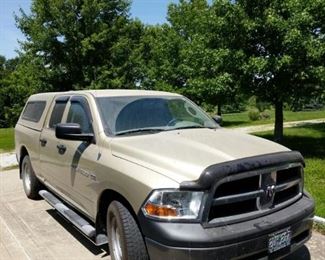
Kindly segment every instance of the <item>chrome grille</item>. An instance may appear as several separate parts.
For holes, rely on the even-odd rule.
[[[255,217],[262,214],[267,214],[271,211],[277,210],[291,203],[301,197],[303,186],[303,166],[299,163],[294,163],[276,167],[263,169],[227,176],[216,184],[210,203],[207,219],[208,224],[216,224],[220,223],[224,224],[230,222],[237,222],[246,219]]]

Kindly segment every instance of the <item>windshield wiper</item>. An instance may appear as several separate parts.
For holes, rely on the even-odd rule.
[[[187,126],[172,128],[168,130],[173,130],[188,129],[202,128],[211,129],[217,129],[214,127],[210,127],[195,125],[191,125],[193,126]]]
[[[130,134],[146,132],[153,133],[164,131],[167,129],[164,128],[141,128],[137,129],[134,129],[123,131],[118,132],[114,135],[118,136]]]

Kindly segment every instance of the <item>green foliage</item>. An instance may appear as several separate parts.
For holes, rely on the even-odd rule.
[[[253,93],[273,103],[277,100],[289,102],[291,98],[298,96],[309,96],[318,94],[320,89],[317,85],[324,81],[324,65],[322,61],[325,60],[324,31],[321,22],[315,12],[317,7],[318,11],[324,10],[325,6],[323,1],[295,1],[291,0],[279,1],[248,1],[244,0],[239,2],[244,9],[247,17],[249,43],[246,50],[249,56],[249,60],[245,66],[245,71],[250,78],[249,82],[254,84],[249,86]]]
[[[248,116],[251,121],[256,121],[260,119],[260,113],[258,109],[250,109],[248,112]]]
[[[273,106],[276,110],[276,123],[277,135],[281,136],[283,103],[296,110],[303,108],[311,98],[319,103],[324,103],[325,97],[325,31],[325,2],[321,0],[220,0],[216,1],[198,0],[183,0],[169,5],[167,17],[169,23],[153,26],[144,26],[140,21],[129,18],[130,0],[111,1],[103,0],[59,0],[55,1],[33,0],[30,15],[22,11],[16,18],[18,26],[25,35],[27,40],[21,43],[19,59],[6,61],[4,57],[0,57],[0,107],[0,126],[13,125],[27,97],[36,92],[94,88],[137,88],[162,90],[182,93],[212,112],[218,107],[218,112],[241,111],[246,102],[246,97],[255,96],[254,104],[248,107],[259,109],[261,118],[269,118],[268,110]]]
[[[0,127],[7,127],[14,126],[19,116],[27,98],[30,95],[46,89],[44,83],[38,76],[36,72],[42,71],[42,65],[35,63],[30,63],[28,59],[27,60],[25,55],[24,57],[12,59],[13,60],[5,60],[2,74],[0,80],[0,107],[2,108],[0,111]]]
[[[233,101],[238,93],[241,71],[241,64],[244,60],[244,54],[240,48],[242,27],[240,18],[242,14],[239,8],[228,1],[215,1],[211,6],[204,0],[183,1],[176,4],[170,4],[167,18],[169,23],[162,26],[155,26],[147,28],[142,38],[140,51],[143,55],[142,66],[143,76],[141,83],[145,88],[167,90],[172,89],[189,97],[200,104],[204,103],[215,106]],[[238,35],[236,40],[234,34]]]
[[[260,113],[260,118],[263,120],[267,120],[271,118],[271,111],[269,110],[265,110],[261,112]]]
[[[238,113],[246,110],[246,104],[244,100],[238,96],[235,96],[235,98],[234,102],[229,102],[229,103],[222,106],[222,112],[223,114],[230,113]]]
[[[46,89],[59,91],[64,90],[90,88],[100,88],[133,87],[137,73],[133,69],[132,58],[132,50],[139,40],[142,32],[142,24],[137,21],[131,21],[128,16],[129,0],[112,1],[100,0],[94,1],[88,0],[74,1],[76,0],[56,1],[33,0],[32,5],[30,16],[22,11],[20,17],[16,17],[18,26],[26,36],[27,41],[22,43],[22,56],[33,64],[42,64],[42,69],[33,71],[38,78],[47,85]]]
[[[138,84],[147,89],[152,89],[168,91],[178,91],[184,84],[185,77],[179,67],[183,63],[180,51],[183,47],[182,39],[167,25],[160,26],[149,26],[145,28],[145,31],[141,39],[140,45],[136,52],[140,58],[138,64],[138,69],[140,77]]]
[[[0,115],[0,127],[6,127],[14,125],[20,113],[21,108],[24,104],[24,94],[26,90],[25,88],[19,88],[19,86],[14,85],[13,81],[17,80],[17,74],[16,72],[18,68],[18,63],[19,63],[18,59],[7,60],[3,57],[1,57],[1,61],[2,65],[0,65],[0,108],[1,106]]]
[[[238,3],[243,9],[246,16],[247,45],[244,47],[246,55],[249,57],[244,67],[247,84],[244,85],[247,92],[255,95],[261,99],[270,102],[274,104],[277,111],[276,116],[276,124],[275,129],[279,139],[281,139],[282,117],[283,102],[291,103],[302,98],[306,99],[317,96],[324,92],[325,76],[325,69],[324,65],[325,55],[325,33],[324,29],[325,13],[325,1],[303,0],[239,0]]]
[[[143,31],[143,25],[138,21],[129,19],[129,10],[130,2],[126,0],[114,1],[98,0],[94,1],[90,0],[61,0],[55,1],[33,0],[30,14],[26,14],[23,10],[16,17],[17,25],[25,35],[27,40],[21,43],[21,49],[18,59],[6,61],[4,57],[0,57],[0,105],[2,109],[0,113],[0,127],[6,127],[14,125],[28,96],[37,92],[54,91],[63,91],[75,89],[96,88],[134,88],[140,75],[137,64],[139,58],[134,50],[138,44]]]
[[[252,121],[256,121],[261,119],[263,120],[267,120],[271,118],[271,111],[269,110],[271,107],[271,105],[269,103],[261,101],[255,96],[251,96],[248,100],[247,104],[248,112],[248,118]]]
[[[270,109],[271,107],[270,103],[260,100],[259,98],[253,95],[249,98],[247,104],[249,109],[250,108],[256,108],[261,112],[262,112],[267,109]]]

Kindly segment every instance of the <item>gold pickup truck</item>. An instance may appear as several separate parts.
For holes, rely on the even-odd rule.
[[[213,119],[191,101],[181,95],[164,92],[137,90],[90,90],[55,93],[45,93],[33,95],[29,98],[15,128],[16,152],[20,168],[20,174],[27,197],[34,199],[41,196],[86,236],[97,245],[108,243],[112,259],[237,259],[280,258],[291,253],[302,245],[310,238],[314,211],[314,201],[303,189],[304,160],[300,153],[264,139],[221,128]]]

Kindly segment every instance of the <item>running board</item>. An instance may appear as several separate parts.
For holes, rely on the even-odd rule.
[[[96,230],[94,226],[93,226],[87,221],[70,208],[69,208],[61,201],[58,198],[48,191],[44,190],[40,190],[38,194],[42,197],[56,210],[66,219],[70,222],[84,235],[97,246],[100,246],[105,244],[108,243],[107,235],[101,234],[96,235]]]

